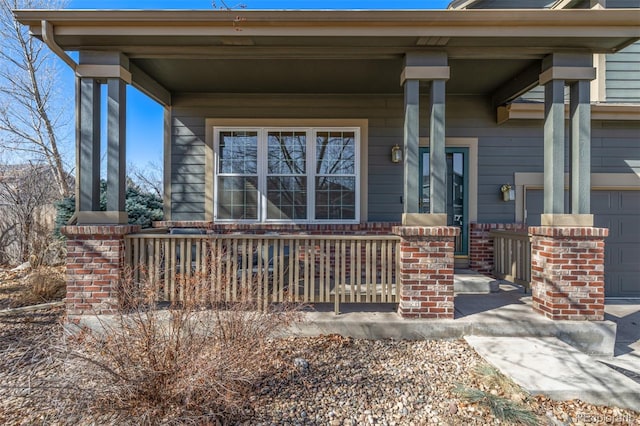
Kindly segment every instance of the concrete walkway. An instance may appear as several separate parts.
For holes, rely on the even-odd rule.
[[[557,400],[579,399],[593,404],[615,406],[640,411],[640,383],[601,362],[554,337],[544,338],[516,337],[491,337],[468,336],[464,338],[483,358],[532,394],[543,394]]]

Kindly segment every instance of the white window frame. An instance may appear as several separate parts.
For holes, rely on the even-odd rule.
[[[260,126],[240,125],[238,126],[213,126],[213,198],[214,206],[213,211],[214,221],[220,223],[254,223],[277,224],[354,224],[360,222],[361,206],[361,175],[360,171],[361,145],[361,134],[360,127],[330,126],[307,127],[293,126]],[[269,132],[306,132],[306,168],[307,190],[307,219],[299,220],[267,219],[267,162],[268,136]],[[242,132],[257,131],[258,137],[258,219],[219,219],[218,188],[219,184],[220,132],[237,131]],[[355,204],[354,218],[346,220],[326,219],[315,219],[316,213],[315,204],[316,190],[315,186],[316,172],[316,135],[320,132],[353,132],[355,153],[354,166],[354,174],[344,175],[337,174],[334,176],[355,176],[355,192],[354,196]]]

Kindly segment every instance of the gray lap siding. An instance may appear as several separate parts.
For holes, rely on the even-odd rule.
[[[394,222],[399,220],[402,212],[403,166],[390,162],[390,152],[393,145],[403,143],[403,97],[399,95],[177,95],[172,110],[171,191],[171,220],[205,220],[205,186],[207,177],[205,173],[205,119],[212,118],[368,119],[368,156],[362,159],[368,163],[368,222]],[[487,98],[479,96],[447,96],[446,137],[478,138],[478,222],[511,223],[515,220],[515,203],[500,201],[499,187],[505,183],[513,183],[514,172],[543,172],[543,124],[541,120],[513,120],[501,125],[496,125],[495,114]],[[640,162],[640,122],[599,122],[592,122],[592,173],[633,173],[632,166]],[[421,137],[428,137],[427,113],[428,97],[421,98],[421,115],[424,119],[421,129]]]

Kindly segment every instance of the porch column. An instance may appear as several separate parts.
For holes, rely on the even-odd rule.
[[[447,169],[445,145],[445,80],[431,80],[430,101],[430,210],[429,214],[445,215],[445,221],[442,225],[446,225],[446,208],[447,194],[446,179]]]
[[[99,211],[100,185],[100,84],[93,78],[81,78],[78,90],[79,106],[76,119],[78,129],[77,178],[78,182],[76,198],[77,212],[94,211]]]
[[[446,165],[445,142],[445,86],[450,74],[446,52],[437,51],[429,52],[406,52],[404,66],[401,77],[401,83],[405,89],[404,164],[404,206],[402,224],[408,226],[447,226],[446,205]],[[420,130],[419,111],[420,81],[425,81],[430,84],[429,109],[430,163],[430,210],[428,214],[420,214],[419,203],[419,187],[421,180],[419,173],[419,136]]]
[[[590,82],[586,80],[578,80],[570,85],[570,109],[571,131],[570,135],[571,145],[571,213],[575,215],[590,215],[591,170],[591,127]]]
[[[565,167],[564,152],[565,137],[564,126],[564,80],[551,80],[544,85],[545,93],[544,141],[544,206],[543,210],[544,214],[564,214],[564,171]]]
[[[400,237],[399,269],[397,279],[399,291],[399,301],[398,312],[403,318],[414,319],[454,319],[454,261],[455,239],[460,234],[460,228],[452,226],[394,226],[392,232]]]
[[[113,79],[108,79],[108,109],[107,144],[107,211],[118,212],[125,212],[126,174],[126,83],[120,79]]]
[[[126,107],[126,85],[131,82],[131,74],[128,70],[129,62],[127,57],[118,52],[80,52],[76,73],[80,81],[79,89],[78,134],[78,175],[79,179],[77,199],[78,199],[77,220],[78,225],[107,224],[127,224],[128,218],[125,209],[126,179],[125,139]],[[107,139],[106,143],[107,153],[107,177],[106,211],[101,211],[99,201],[100,175],[100,126],[102,102],[101,97],[101,84],[107,84]]]
[[[404,211],[402,219],[402,226],[394,227],[393,232],[401,237],[399,270],[397,282],[400,300],[398,313],[405,318],[439,318],[454,319],[454,300],[453,285],[455,238],[460,232],[459,228],[447,226],[446,201],[445,107],[445,83],[449,76],[446,52],[407,52],[401,79],[405,92],[404,163]],[[422,80],[430,83],[429,110],[430,161],[430,210],[428,214],[421,214],[419,206],[419,186],[422,180],[419,171],[419,135],[420,131],[419,112],[419,87]]]
[[[403,140],[404,152],[404,175],[403,180],[404,184],[403,203],[403,209],[404,213],[419,213],[419,186],[420,182],[419,175],[419,97],[419,80],[407,80],[404,84],[404,136]]]
[[[602,320],[604,316],[604,242],[609,229],[593,227],[593,217],[590,213],[590,137],[591,133],[590,112],[590,80],[595,79],[595,70],[592,66],[592,54],[582,53],[552,54],[543,61],[543,70],[540,76],[540,84],[545,86],[544,171],[544,213],[541,218],[541,226],[528,228],[532,236],[531,253],[531,280],[533,309],[554,320]],[[570,87],[570,141],[571,165],[570,170],[571,214],[567,214],[564,202],[565,178],[565,139],[564,135],[565,117],[564,92],[566,82]]]

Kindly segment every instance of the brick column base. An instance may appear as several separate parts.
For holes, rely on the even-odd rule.
[[[454,260],[455,238],[460,232],[458,227],[438,226],[432,227],[410,226],[397,226],[392,229],[393,233],[401,237],[400,250],[400,265],[397,283],[399,290],[399,314],[404,318],[431,318],[454,319]]]
[[[604,319],[604,240],[608,235],[608,229],[587,227],[554,227],[543,226],[528,228],[532,238],[531,282],[533,309],[551,319],[558,320],[590,320],[599,321]]]
[[[88,314],[94,314],[99,315],[116,313],[118,306],[118,285],[124,271],[124,236],[131,233],[139,232],[141,227],[137,225],[87,225],[85,226],[68,226],[61,228],[61,232],[67,237],[67,247],[66,272],[67,290],[66,301],[67,315],[71,317]]]

